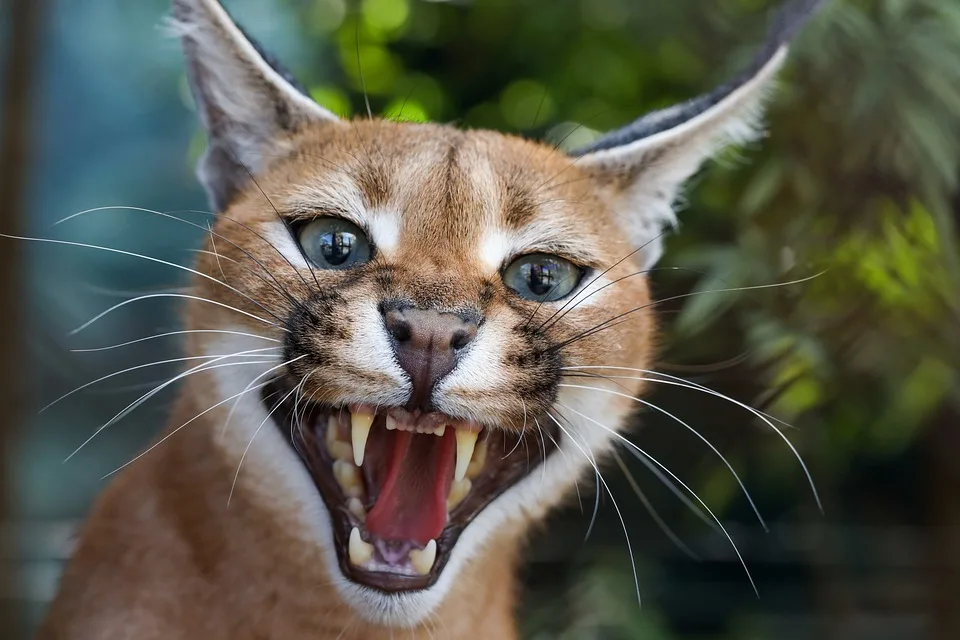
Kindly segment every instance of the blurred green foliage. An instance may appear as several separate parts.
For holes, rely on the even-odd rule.
[[[957,231],[960,214],[960,3],[937,0],[834,0],[799,40],[769,113],[769,137],[753,148],[729,151],[692,185],[682,205],[680,232],[670,238],[664,269],[653,278],[659,298],[693,294],[664,310],[666,363],[703,363],[736,359],[737,394],[801,428],[788,435],[809,458],[827,492],[851,475],[855,459],[890,460],[903,453],[938,412],[960,415],[960,272]],[[310,59],[324,62],[301,69],[316,100],[342,115],[381,115],[399,120],[452,122],[458,126],[494,128],[572,148],[641,114],[692,97],[731,76],[756,51],[772,2],[765,0],[638,2],[627,0],[478,0],[474,2],[391,0],[287,0],[307,32],[320,38]],[[557,600],[532,597],[527,612],[531,637],[673,638],[653,609],[638,615],[625,549],[599,553],[579,571],[578,592],[559,617]],[[724,449],[734,463],[746,466],[747,483],[781,491],[777,509],[811,499],[799,493],[802,480],[783,441],[754,434],[750,445],[734,442]],[[737,486],[719,463],[689,468],[705,501],[719,512],[737,510]],[[691,418],[704,432],[729,433],[731,427],[701,413]],[[735,637],[768,637],[759,631],[736,627]]]
[[[884,546],[884,535],[937,519],[957,493],[926,479],[930,432],[960,427],[960,3],[952,0],[832,0],[800,37],[769,110],[769,137],[748,149],[729,150],[693,181],[680,204],[680,224],[652,281],[659,304],[664,333],[660,370],[700,382],[793,424],[783,432],[806,458],[826,507],[820,516],[793,454],[769,428],[736,406],[687,389],[655,385],[649,397],[708,436],[739,471],[771,526],[763,536],[733,477],[700,443],[664,418],[645,412],[635,439],[691,485],[728,526],[756,577],[763,600],[757,601],[726,539],[708,528],[641,466],[626,460],[637,484],[666,523],[706,562],[699,569],[659,530],[615,465],[604,473],[633,541],[644,605],[640,610],[620,522],[605,496],[588,544],[582,541],[593,511],[592,486],[533,539],[521,608],[526,638],[844,638],[926,637],[893,625],[893,613],[917,616],[914,600],[896,610],[897,594],[929,577],[909,552]],[[376,116],[492,128],[572,148],[643,113],[688,99],[728,79],[753,56],[774,0],[252,0],[227,2],[249,29],[286,58],[318,102],[347,117]],[[35,188],[36,229],[84,208],[119,203],[173,210],[199,206],[202,197],[188,168],[203,149],[197,132],[184,163],[176,162],[192,124],[176,103],[189,103],[178,52],[158,55],[149,34],[168,2],[156,0],[148,7],[114,0],[89,9],[64,3],[46,53],[60,62],[44,118],[52,141],[43,140],[38,153],[49,166]],[[48,418],[19,457],[23,503],[44,517],[82,508],[100,476],[128,458],[100,450],[72,466],[59,463],[78,441],[75,422],[94,428],[106,401],[97,395],[83,405],[83,414]],[[129,290],[167,284],[170,273],[96,256],[34,255],[28,268],[38,305],[31,318],[56,341],[102,308],[103,298],[66,286],[80,273]],[[187,230],[114,212],[76,224],[69,239],[119,245],[175,261],[189,260]],[[75,386],[98,375],[45,343],[32,366],[46,397]],[[101,326],[103,341],[121,333],[136,337],[174,320],[144,313]],[[160,410],[98,446],[120,441],[133,451],[165,417]],[[876,616],[882,631],[857,633],[836,624],[852,611]],[[141,350],[130,363],[113,354],[99,366],[111,372],[157,354]],[[925,593],[958,593],[938,583],[925,584]]]

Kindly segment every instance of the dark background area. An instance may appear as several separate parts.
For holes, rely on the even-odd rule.
[[[726,467],[695,435],[662,413],[644,410],[633,438],[687,484],[722,520],[757,583],[757,598],[732,546],[626,450],[604,472],[634,548],[643,605],[638,608],[623,528],[605,494],[587,540],[596,495],[591,482],[531,540],[520,612],[527,638],[953,640],[960,637],[960,202],[960,3],[937,0],[833,0],[799,40],[770,109],[769,136],[759,144],[727,153],[696,179],[682,202],[681,223],[653,280],[664,332],[659,370],[695,382],[789,422],[783,430],[808,465],[825,509],[820,512],[799,462],[769,426],[729,400],[687,387],[654,385],[648,400],[695,427],[735,466],[769,526],[765,533]],[[363,81],[373,114],[494,128],[573,147],[646,111],[693,97],[730,77],[757,49],[772,2],[765,0],[232,0],[227,8],[301,76],[317,100],[343,115],[365,115]],[[124,206],[171,212],[207,208],[192,171],[201,145],[177,44],[161,32],[167,0],[3,0],[0,29],[0,231],[115,247],[186,265],[202,232],[149,213],[113,208],[90,212],[53,228],[55,221],[90,208]],[[42,406],[82,384],[127,368],[182,356],[175,338],[96,352],[73,353],[177,329],[176,308],[157,300],[137,301],[73,336],[70,331],[118,301],[185,286],[179,271],[102,251],[0,240],[0,418],[3,464],[0,522],[0,628],[3,638],[26,638],[52,595],[72,531],[104,484],[100,478],[128,460],[162,424],[172,394],[162,394],[64,461],[98,426],[177,369],[175,364],[144,367],[94,384],[41,413]]]

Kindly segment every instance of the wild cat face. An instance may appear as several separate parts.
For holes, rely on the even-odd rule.
[[[219,217],[196,269],[198,298],[189,311],[190,328],[229,331],[279,340],[284,360],[244,379],[224,372],[212,394],[243,399],[223,449],[229,457],[244,459],[262,426],[270,432],[255,461],[257,492],[283,485],[275,499],[287,509],[318,505],[317,541],[327,554],[330,577],[360,614],[381,622],[413,623],[430,614],[469,558],[492,538],[509,534],[556,502],[615,445],[641,383],[590,376],[610,367],[649,368],[654,324],[645,272],[657,260],[662,225],[673,220],[671,204],[681,183],[723,144],[748,138],[767,83],[784,58],[786,30],[777,31],[750,74],[700,100],[645,117],[572,158],[542,144],[490,132],[374,120],[342,121],[306,98],[287,74],[238,29],[215,0],[175,0],[175,20],[187,54],[191,84],[210,143],[198,171]],[[210,338],[202,346],[210,352],[223,347]]]
[[[339,566],[350,580],[389,592],[419,590],[436,582],[465,527],[495,499],[535,471],[560,448],[585,467],[590,461],[576,447],[595,449],[573,430],[582,401],[564,398],[561,382],[579,382],[563,367],[578,365],[644,366],[648,360],[651,320],[642,310],[620,326],[610,320],[645,306],[649,298],[638,260],[613,224],[608,196],[561,155],[539,145],[486,132],[465,132],[443,127],[364,121],[322,126],[297,140],[291,155],[272,164],[257,181],[264,192],[247,190],[228,208],[214,230],[201,270],[243,291],[243,296],[205,279],[202,294],[277,324],[272,328],[247,317],[243,331],[261,330],[282,340],[286,364],[263,390],[263,402],[277,428],[303,459],[330,513]],[[619,428],[622,411],[600,396],[604,422]],[[265,269],[252,262],[243,252],[256,256]],[[550,491],[561,490],[572,475]]]

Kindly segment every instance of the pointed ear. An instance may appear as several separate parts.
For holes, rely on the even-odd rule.
[[[620,198],[620,213],[632,241],[638,246],[649,243],[644,249],[645,269],[653,265],[663,253],[659,237],[664,226],[677,224],[673,204],[682,186],[707,160],[728,145],[748,142],[760,136],[763,109],[777,72],[785,62],[788,42],[821,4],[822,0],[796,0],[783,6],[772,25],[765,45],[748,69],[731,82],[709,93],[682,104],[646,115],[623,128],[606,134],[587,147],[573,153],[579,156],[577,164],[617,190]]]
[[[318,105],[279,63],[261,49],[230,17],[218,0],[173,0],[173,31],[181,38],[187,61],[188,77],[201,122],[207,134],[208,146],[198,165],[198,175],[215,210],[222,212],[244,185],[273,159],[289,151],[291,135],[310,123],[328,122],[335,126],[341,122],[335,115]]]

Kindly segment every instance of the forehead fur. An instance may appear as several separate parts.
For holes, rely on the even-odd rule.
[[[383,216],[396,228],[398,256],[443,264],[446,256],[459,261],[474,259],[482,269],[497,269],[514,254],[541,251],[563,255],[585,266],[599,266],[615,253],[628,254],[629,246],[617,232],[606,187],[577,166],[577,161],[542,144],[489,131],[463,131],[449,126],[360,120],[349,123],[320,123],[299,134],[293,152],[271,164],[260,183],[278,209],[288,215],[311,217],[328,213],[345,216],[367,226],[372,215]],[[262,198],[255,189],[246,197]]]

